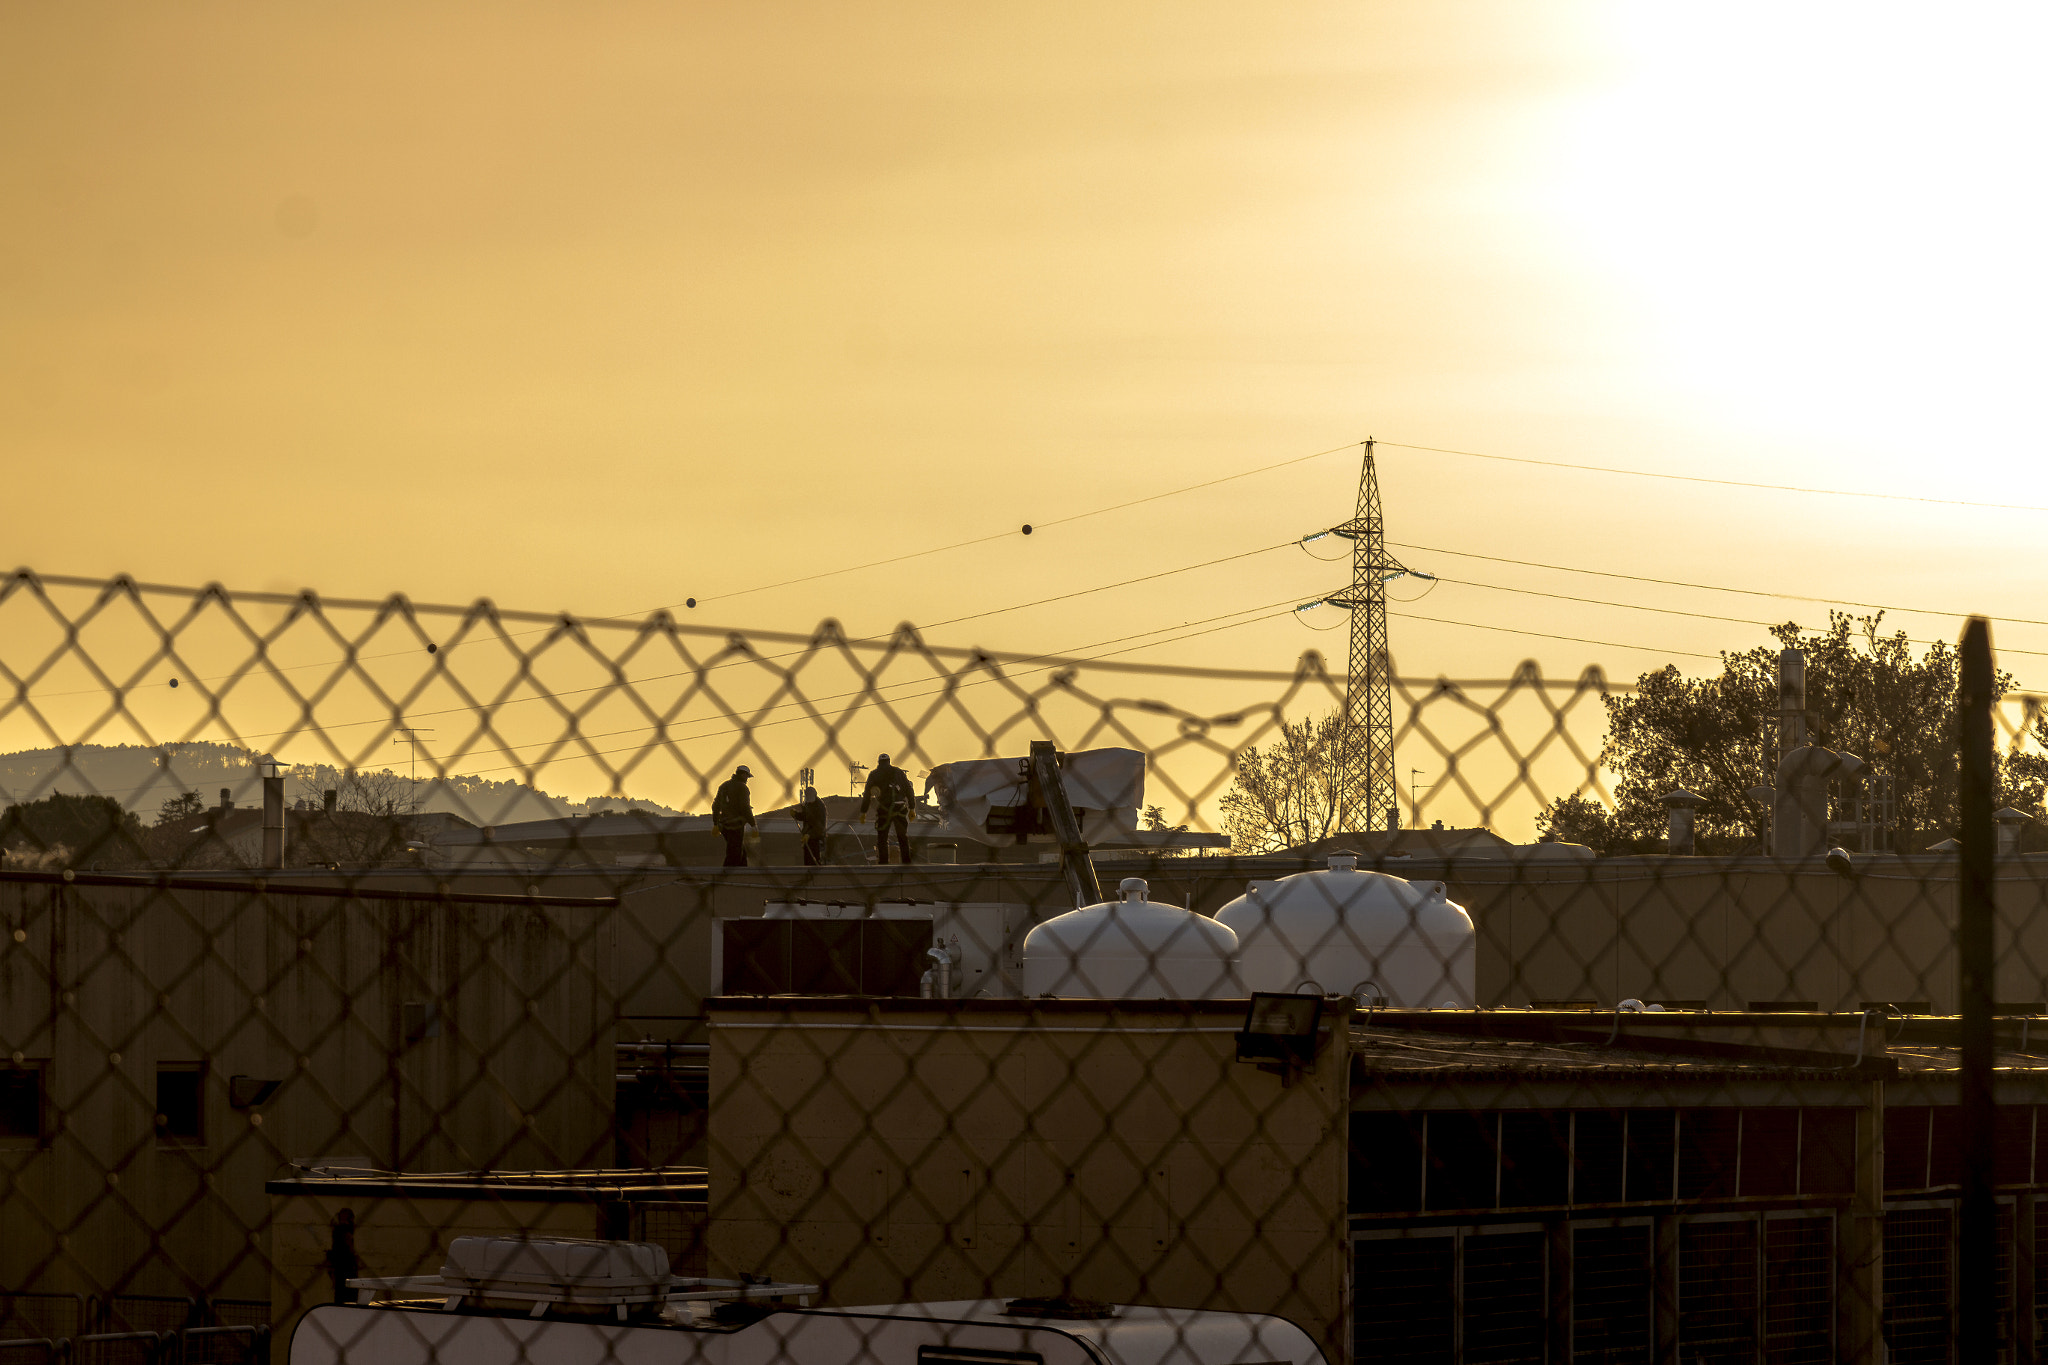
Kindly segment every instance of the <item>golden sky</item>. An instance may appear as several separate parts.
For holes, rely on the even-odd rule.
[[[2048,507],[2041,448],[2043,19],[2029,6],[1320,4],[231,4],[10,4],[0,21],[0,411],[12,564],[141,578],[618,613],[705,598],[693,621],[802,629],[830,614],[860,633],[966,615],[1284,543],[1350,513],[1356,451],[972,548],[740,597],[753,586],[1060,518],[1375,436],[1415,446],[1773,483]],[[1407,610],[1469,625],[1397,619],[1393,649],[1404,672],[1497,677],[1525,656],[1567,676],[1597,660],[1619,675],[1763,640],[1758,626],[1504,593],[1510,587],[1754,620],[1819,619],[1826,608],[1488,563],[1453,551],[1823,598],[2042,619],[2047,513],[1810,496],[1546,469],[1383,446],[1387,520],[1407,562],[1449,579]],[[1347,575],[1286,547],[1227,565],[935,630],[948,643],[1051,650],[1323,593]],[[1284,615],[1132,657],[1271,668],[1345,641]],[[2021,678],[2048,684],[2048,627],[2001,623],[1997,638]],[[1955,617],[1894,614],[1915,636],[1955,638]],[[1557,642],[1473,625],[1586,637]]]

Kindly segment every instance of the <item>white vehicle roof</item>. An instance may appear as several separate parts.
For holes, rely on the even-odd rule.
[[[975,1330],[954,1334],[964,1346],[969,1335],[979,1340],[987,1333],[1004,1333],[1036,1339],[1055,1332],[1085,1344],[1091,1356],[1107,1365],[1218,1365],[1222,1362],[1273,1362],[1288,1365],[1325,1365],[1320,1351],[1300,1326],[1271,1315],[1148,1306],[1117,1305],[1114,1317],[1090,1319],[1014,1316],[1005,1312],[1005,1299],[949,1301],[812,1310],[813,1315],[832,1314],[851,1318],[914,1319],[925,1324],[956,1323]]]
[[[1300,1327],[1273,1316],[1123,1305],[1105,1319],[1010,1317],[999,1299],[772,1312],[760,1321],[740,1327],[633,1324],[367,1306],[325,1306],[308,1311],[292,1335],[288,1365],[1325,1365],[1322,1355]]]

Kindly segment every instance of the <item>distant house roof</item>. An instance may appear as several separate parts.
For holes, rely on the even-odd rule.
[[[1387,831],[1352,831],[1342,832],[1284,852],[1290,854],[1312,857],[1340,853],[1382,857],[1404,854],[1421,857],[1506,858],[1519,846],[1484,827],[1464,829],[1438,827]]]

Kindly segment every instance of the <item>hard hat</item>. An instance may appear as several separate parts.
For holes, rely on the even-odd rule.
[[[749,767],[745,765],[739,765],[735,771],[735,776],[742,777],[751,777],[751,771]]]
[[[878,764],[886,764],[890,761],[888,754],[884,753],[878,756]]]

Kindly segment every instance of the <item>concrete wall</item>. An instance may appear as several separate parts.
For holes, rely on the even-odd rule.
[[[1597,861],[1399,858],[1383,865],[1396,876],[1448,882],[1450,897],[1472,912],[1479,931],[1479,988],[1486,1005],[1522,1005],[1533,999],[1704,999],[1721,1008],[1739,1008],[1752,999],[1814,999],[1827,1009],[1878,999],[1926,1000],[1953,1009],[1954,859],[1932,855],[1859,857],[1857,878],[1839,878],[1818,859],[1631,857]],[[623,895],[613,919],[622,1035],[700,1040],[713,919],[758,914],[766,901],[788,899],[997,901],[1027,906],[1044,918],[1071,908],[1063,878],[1055,864],[958,866],[600,870],[465,876],[448,881],[463,890],[517,893],[532,884],[554,895]],[[2048,998],[2048,854],[2000,861],[2000,999]],[[1097,864],[1105,887],[1127,874],[1148,877],[1154,899],[1214,913],[1256,880],[1323,866],[1323,859],[1263,857],[1139,860]],[[395,888],[435,885],[433,873],[370,873],[364,883]]]
[[[598,911],[11,883],[0,883],[0,1025],[5,1051],[44,1071],[45,1136],[0,1142],[0,1207],[9,1235],[0,1239],[0,1287],[101,1293],[117,1291],[261,1298],[269,1291],[266,1183],[295,1159],[329,1158],[389,1169],[557,1168],[609,1162],[614,1069],[610,921]],[[155,1126],[157,1069],[165,1064],[198,1064],[202,1069],[203,1133],[198,1142],[166,1139]],[[273,1097],[255,1109],[229,1103],[235,1075],[279,1082]]]
[[[1215,1002],[825,1002],[797,1006],[788,1001],[712,1001],[711,1273],[755,1272],[819,1285],[835,1304],[1063,1293],[1103,1300],[1278,1313],[1303,1325],[1335,1360],[1343,1358],[1348,1282],[1344,1178],[1349,1085],[1343,1011],[1333,1011],[1337,1041],[1293,1084],[1233,1058],[1244,1005]]]
[[[1487,1006],[1520,1006],[1533,1000],[1589,999],[1608,1007],[1622,999],[1703,1000],[1712,1008],[1740,1009],[1753,1000],[1813,1000],[1826,1010],[1854,1010],[1865,1001],[1927,1001],[1936,1014],[1957,1009],[1953,940],[1956,900],[1953,859],[1863,858],[1857,877],[1838,877],[1817,859],[1780,865],[1763,859],[1630,858],[1544,872],[1473,867],[1447,869],[1451,897],[1471,910],[1479,935],[1479,999]],[[2015,1002],[2048,999],[2048,858],[2006,861],[1998,876],[1997,999]]]

